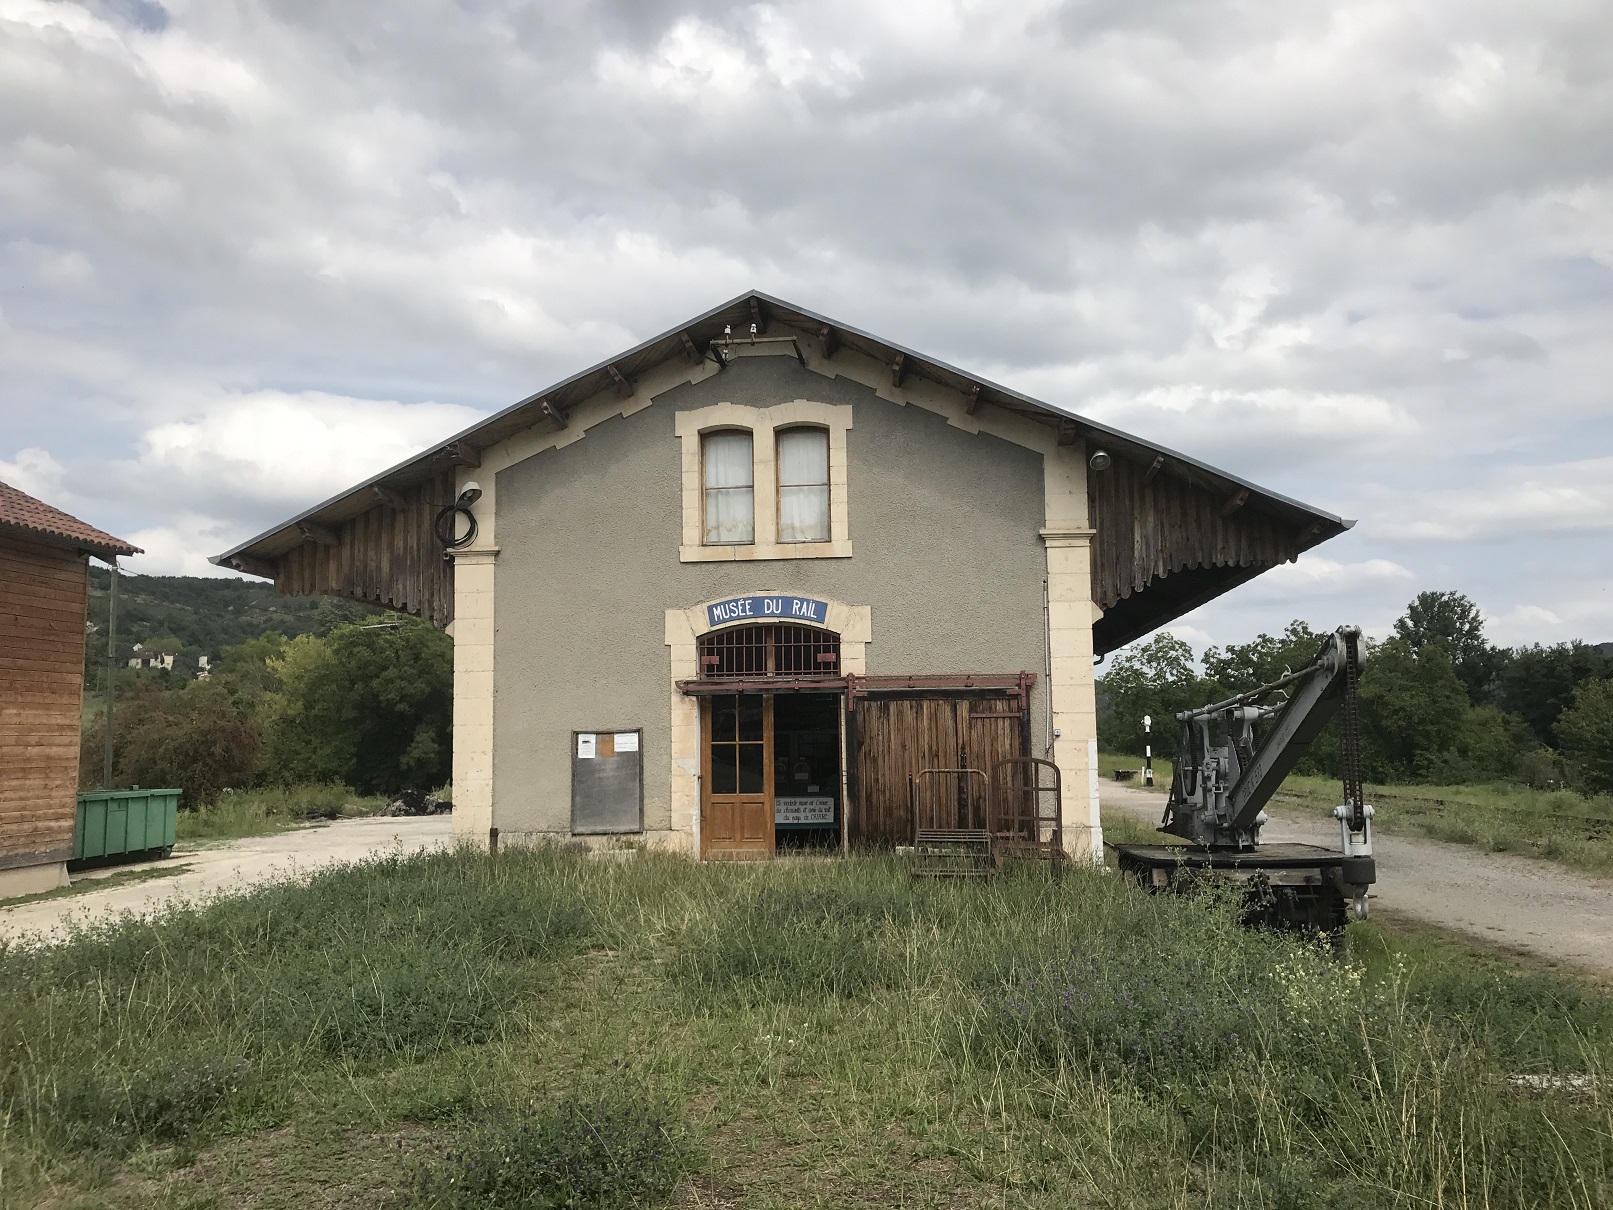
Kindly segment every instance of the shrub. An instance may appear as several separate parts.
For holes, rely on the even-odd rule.
[[[255,774],[262,749],[256,724],[240,712],[238,700],[220,686],[197,681],[180,690],[167,692],[144,685],[118,704],[115,715],[114,785],[180,788],[184,810],[212,805],[223,790],[249,785]],[[100,788],[104,777],[105,714],[81,739],[80,785]]]
[[[653,1205],[668,1199],[691,1153],[667,1106],[640,1093],[613,1089],[573,1095],[550,1105],[486,1112],[467,1123],[461,1145],[416,1173],[406,1205],[437,1210],[454,1210],[459,1207],[495,1210],[506,1207],[605,1210]]]

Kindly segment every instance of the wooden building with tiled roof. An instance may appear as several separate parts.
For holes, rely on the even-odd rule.
[[[93,556],[111,563],[119,556],[139,553],[139,549],[0,481],[0,899],[66,886],[66,862],[72,853],[78,779],[88,595],[88,559]]]

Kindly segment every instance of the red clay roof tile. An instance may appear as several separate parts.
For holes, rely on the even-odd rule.
[[[141,549],[85,523],[7,484],[0,482],[0,531],[18,532],[57,545],[65,544],[80,547],[99,555],[127,555],[142,553]]]

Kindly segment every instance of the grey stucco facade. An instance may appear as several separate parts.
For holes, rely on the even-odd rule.
[[[580,441],[538,452],[496,473],[497,611],[493,640],[493,823],[509,833],[565,833],[569,830],[572,732],[643,729],[644,822],[647,833],[671,828],[669,658],[664,633],[665,612],[725,596],[764,591],[796,592],[870,608],[869,674],[1046,671],[1043,455],[995,436],[962,430],[930,410],[888,402],[858,382],[813,372],[784,357],[739,359],[717,375],[665,391],[648,407],[592,425]],[[684,562],[679,555],[683,487],[676,414],[723,402],[765,407],[800,399],[852,407],[846,450],[846,486],[854,554],[848,558]],[[1033,719],[1044,719],[1041,678],[1032,700]]]

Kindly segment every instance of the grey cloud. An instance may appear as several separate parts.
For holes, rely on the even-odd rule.
[[[27,271],[0,275],[0,460],[34,445],[61,459],[127,463],[146,433],[246,392],[314,392],[491,409],[754,284],[1079,410],[1092,410],[1364,522],[1341,565],[1393,557],[1374,547],[1372,493],[1458,492],[1514,458],[1581,460],[1609,450],[1613,267],[1613,52],[1598,3],[1296,3],[1268,7],[1194,3],[955,6],[407,1],[386,5],[103,0],[0,21],[0,263]],[[185,505],[248,528],[277,519],[206,478]],[[1358,414],[1255,406],[1277,397],[1373,400]],[[1449,574],[1510,592],[1490,566],[1455,553]],[[163,523],[160,509],[109,482],[141,526]],[[1401,560],[1419,577],[1445,573],[1433,558]],[[1382,584],[1363,587],[1360,608],[1379,611]],[[1180,411],[1158,406],[1162,391],[1195,401]]]

